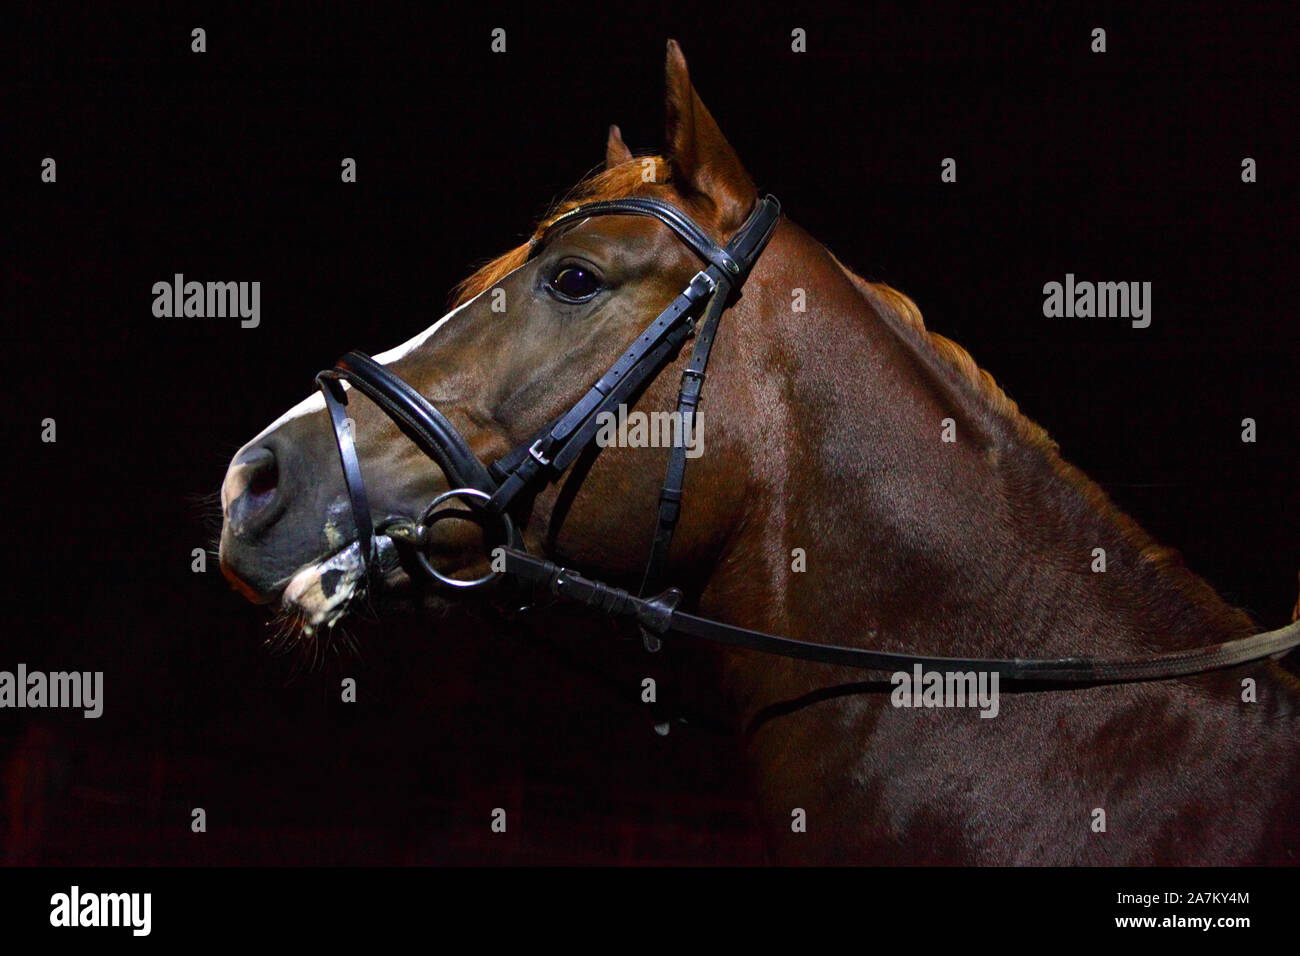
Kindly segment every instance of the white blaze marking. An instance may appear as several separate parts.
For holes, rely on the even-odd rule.
[[[323,397],[318,390],[288,410],[268,426],[245,446],[254,444],[271,432],[294,419],[314,412],[324,410],[325,406]]]
[[[470,300],[448,313],[427,329],[400,345],[382,353],[372,356],[375,361],[383,365],[390,364],[402,358],[422,345],[446,323],[463,310],[472,304],[478,297]]]
[[[377,363],[385,365],[395,362],[421,346],[447,322],[477,300],[483,293],[476,296],[445,315],[428,328],[402,344],[385,352],[372,356]],[[291,408],[263,430],[244,447],[254,444],[271,432],[297,418],[320,411],[325,409],[324,397],[316,390],[308,397]],[[345,390],[349,387],[344,381]]]

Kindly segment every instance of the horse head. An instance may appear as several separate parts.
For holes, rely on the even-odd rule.
[[[759,199],[753,182],[693,87],[680,48],[670,42],[667,64],[667,156],[635,157],[611,126],[603,169],[581,183],[535,228],[530,242],[504,253],[461,284],[453,310],[408,341],[373,359],[438,409],[478,462],[496,461],[577,402],[706,263],[664,223],[646,215],[564,216],[600,201],[636,197],[659,201],[681,211],[721,246],[743,226]],[[336,436],[323,394],[316,393],[285,413],[234,454],[222,487],[221,568],[234,587],[256,603],[278,603],[299,616],[307,635],[338,620],[367,583],[359,527],[335,446]],[[654,531],[654,508],[669,450],[660,443],[623,447],[589,448],[566,473],[511,510],[522,540],[533,551],[572,556],[614,578],[632,577]],[[682,519],[674,552],[701,563],[722,554],[747,505],[746,462],[752,442],[738,406],[757,399],[743,384],[748,371],[730,362],[726,383],[695,425],[700,443],[707,433],[708,454],[691,463],[689,482],[701,503]],[[386,545],[385,529],[408,529],[419,521],[430,501],[463,482],[432,465],[396,422],[372,403],[354,396],[347,406],[346,426],[364,479],[371,522]],[[421,549],[448,577],[477,578],[489,569],[481,530],[464,521],[431,521]],[[773,295],[767,287],[781,253],[773,251],[757,268],[728,314],[729,336],[752,337]],[[641,410],[673,408],[685,354],[674,354],[631,400]],[[377,589],[397,595],[412,585],[410,561],[386,565]],[[445,587],[426,596],[435,603],[447,599]],[[719,351],[739,352],[739,342],[724,341]]]

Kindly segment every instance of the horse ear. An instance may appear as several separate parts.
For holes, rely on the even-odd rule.
[[[620,128],[616,125],[610,125],[606,149],[605,169],[609,170],[626,162],[632,161],[634,157],[622,138]]]
[[[724,224],[737,224],[748,213],[756,195],[756,187],[692,85],[684,55],[675,40],[668,40],[666,70],[667,92],[666,115],[666,134],[674,183],[684,196],[695,194],[709,198],[717,207]]]

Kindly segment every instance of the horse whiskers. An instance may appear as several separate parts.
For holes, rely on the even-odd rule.
[[[196,513],[210,543],[209,551],[215,554],[219,544],[224,518],[224,510],[219,492],[211,493],[193,493],[187,497],[189,502]]]
[[[304,610],[291,605],[281,605],[267,625],[272,632],[264,641],[264,645],[273,656],[292,656],[290,683],[304,673],[318,673],[331,656],[352,660],[360,660],[359,645],[355,637],[339,624],[343,613],[322,627],[309,625]]]
[[[282,608],[267,624],[274,631],[265,639],[265,645],[270,652],[277,656],[288,652],[293,644],[293,640],[302,625],[302,616],[300,611]]]

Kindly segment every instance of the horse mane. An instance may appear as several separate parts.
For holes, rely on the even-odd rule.
[[[1005,393],[990,373],[980,368],[967,350],[951,339],[927,329],[920,309],[910,297],[887,284],[868,281],[850,270],[832,254],[832,258],[850,281],[877,311],[886,311],[902,323],[915,338],[925,343],[941,361],[971,387],[987,406],[1013,428],[1019,437],[1031,446],[1052,454],[1058,453],[1058,445],[1041,426],[1021,413],[1016,402]]]
[[[987,408],[1012,430],[1026,446],[1038,452],[1052,473],[1068,484],[1100,518],[1111,523],[1137,552],[1142,560],[1157,568],[1185,568],[1180,552],[1158,542],[1135,521],[1117,507],[1106,492],[1086,474],[1060,456],[1059,447],[1042,426],[1020,412],[1018,405],[1000,387],[990,373],[980,368],[968,351],[956,342],[926,328],[920,310],[909,296],[883,283],[870,282],[853,272],[831,254],[831,258],[865,299],[878,311],[885,310],[902,324],[914,340],[928,346],[941,362],[970,387]]]
[[[921,311],[910,297],[886,284],[865,280],[830,254],[833,261],[875,311],[886,312],[898,321],[916,344],[929,349],[1002,422],[1011,428],[1022,442],[1042,455],[1051,471],[1074,488],[1092,510],[1113,525],[1146,562],[1158,567],[1178,567],[1183,563],[1178,550],[1161,545],[1113,503],[1105,491],[1081,471],[1060,457],[1058,445],[1043,428],[1020,412],[1018,406],[960,344],[926,328]],[[663,156],[647,156],[597,171],[581,180],[538,221],[529,240],[539,238],[554,219],[583,203],[649,193],[654,186],[670,181],[670,164]],[[485,263],[453,289],[452,307],[460,306],[495,285],[527,260],[531,242],[526,242]],[[654,163],[653,177],[644,175],[648,163]]]

